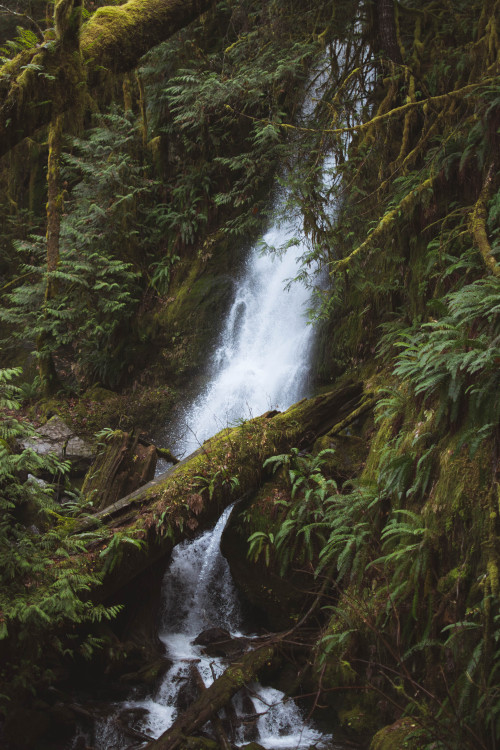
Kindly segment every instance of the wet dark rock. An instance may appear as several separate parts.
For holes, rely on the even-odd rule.
[[[137,670],[137,671],[128,673],[121,676],[121,680],[132,683],[136,683],[141,685],[145,685],[149,687],[155,686],[159,682],[166,672],[172,665],[172,661],[163,656]]]
[[[178,690],[175,705],[179,712],[180,713],[187,710],[196,700],[198,697],[200,692],[197,678],[193,670],[189,670],[187,675],[182,678],[182,683]]]
[[[211,628],[202,632],[195,640],[193,644],[203,646],[204,653],[210,656],[216,656],[231,659],[242,653],[245,649],[245,644],[242,640],[233,638],[227,630],[220,628]]]
[[[195,645],[199,645],[206,646],[217,642],[230,640],[231,638],[230,632],[222,628],[215,627],[204,630],[200,633],[194,642]]]
[[[149,713],[148,709],[143,707],[124,708],[118,715],[118,722],[122,725],[126,727],[136,728],[138,724],[145,721]]]

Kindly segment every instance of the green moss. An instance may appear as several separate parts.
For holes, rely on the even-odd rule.
[[[347,435],[342,434],[332,436],[328,435],[324,436],[316,441],[314,448],[316,453],[326,449],[335,450],[334,455],[329,455],[324,465],[324,470],[338,481],[343,481],[360,475],[363,470],[369,450],[369,444],[365,439],[352,435]]]
[[[166,304],[156,313],[151,325],[155,330],[155,334],[165,342],[160,352],[159,367],[166,371],[170,378],[185,378],[186,373],[196,373],[206,368],[206,354],[215,342],[220,329],[221,321],[233,294],[234,284],[233,278],[234,272],[228,265],[227,242],[210,236],[211,250],[205,254],[201,253],[194,259],[188,259],[177,264]]]
[[[409,717],[405,717],[388,726],[384,727],[376,733],[370,745],[370,750],[419,750],[422,746],[418,738],[412,737],[418,729],[418,726],[414,720]]]
[[[368,710],[366,706],[355,703],[354,705],[338,711],[338,716],[342,727],[351,731],[359,735],[364,735],[373,732],[377,725],[377,719],[376,714],[373,710]]]
[[[484,510],[488,504],[488,497],[491,487],[491,443],[485,440],[473,458],[470,457],[467,446],[458,447],[462,436],[458,434],[451,438],[447,437],[438,446],[438,457],[437,480],[430,497],[423,510],[423,514],[433,514],[440,520],[443,531],[449,531],[457,518],[466,521],[473,519],[482,527],[484,526]]]

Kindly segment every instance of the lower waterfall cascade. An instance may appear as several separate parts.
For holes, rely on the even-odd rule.
[[[171,664],[156,692],[145,700],[130,700],[117,707],[117,714],[134,715],[139,717],[134,726],[149,737],[157,738],[171,725],[177,714],[179,692],[189,685],[191,668],[195,666],[207,688],[224,670],[224,659],[205,655],[200,647],[194,643],[198,635],[208,628],[222,628],[230,633],[233,639],[243,638],[243,618],[227,562],[220,553],[220,538],[232,508],[228,507],[224,512],[213,530],[205,532],[193,541],[184,542],[174,549],[169,570],[164,580],[162,609],[163,613],[160,636]],[[275,749],[289,750],[314,747],[333,750],[332,740],[307,724],[295,703],[278,690],[252,682],[243,696],[238,693],[233,699],[235,722],[232,740],[238,745],[254,741],[269,750]],[[93,739],[95,750],[118,750],[131,747],[130,742],[117,735],[115,712],[97,725]]]

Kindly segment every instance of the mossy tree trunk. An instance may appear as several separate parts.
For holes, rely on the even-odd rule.
[[[63,127],[63,114],[57,114],[49,126],[48,143],[49,147],[47,177],[47,230],[46,234],[47,256],[46,270],[47,276],[44,305],[45,307],[44,318],[47,319],[51,302],[55,299],[57,292],[57,283],[55,276],[59,262],[60,227],[62,208],[62,194],[60,188],[60,169],[61,147]],[[57,390],[59,382],[51,351],[51,337],[46,331],[38,336],[37,345],[39,374],[42,387],[46,395],[51,395]]]
[[[243,495],[257,489],[264,474],[263,463],[270,456],[288,451],[294,446],[311,447],[318,436],[322,435],[358,407],[362,396],[362,383],[352,383],[326,394],[300,402],[283,413],[271,412],[237,427],[225,430],[204,443],[200,449],[165,473],[109,507],[81,522],[77,531],[84,532],[104,526],[100,540],[92,545],[91,554],[82,555],[81,564],[95,571],[104,568],[104,584],[91,593],[93,598],[102,601],[115,594],[144,570],[161,558],[169,555],[174,545],[215,523],[223,509]]]
[[[60,90],[53,100],[52,118],[49,125],[48,138],[47,201],[46,209],[47,221],[46,241],[47,247],[47,279],[45,293],[45,319],[50,315],[50,305],[57,295],[57,282],[55,275],[59,264],[60,246],[60,229],[63,204],[63,193],[60,182],[60,165],[62,149],[64,114],[64,96]],[[80,33],[82,17],[82,0],[57,0],[54,10],[54,23],[58,43],[65,53],[72,57],[77,70],[81,72]],[[37,343],[39,374],[43,390],[48,395],[52,394],[60,387],[51,349],[55,346],[51,336],[46,329],[38,338]],[[76,101],[81,101],[81,87]]]
[[[220,709],[224,707],[239,690],[253,680],[261,669],[272,659],[275,651],[275,645],[267,645],[249,652],[239,660],[231,664],[220,677],[216,679],[212,685],[202,692],[199,698],[183,713],[178,717],[170,728],[156,740],[152,741],[146,746],[144,750],[174,750],[179,747],[186,738],[194,733],[215,715]]]
[[[71,3],[66,0],[59,0],[56,9],[56,24],[66,29],[56,43],[25,50],[0,68],[0,156],[4,154],[22,139],[53,120],[56,107],[62,112],[71,108],[80,97],[81,79],[71,41],[74,37],[74,26],[79,17],[79,3]],[[213,4],[213,0],[130,0],[121,6],[106,6],[98,9],[82,27],[79,37],[81,53],[89,87],[97,86],[109,72],[122,73],[133,70],[142,56],[152,48],[191,22]]]

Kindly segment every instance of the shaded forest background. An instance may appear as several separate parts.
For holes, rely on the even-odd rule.
[[[348,728],[373,739],[373,750],[404,746],[420,748],[496,748],[500,740],[498,524],[499,372],[499,69],[499,1],[352,0],[191,3],[176,18],[175,34],[146,52],[139,18],[136,40],[125,25],[120,7],[60,0],[56,5],[20,1],[0,8],[0,89],[5,95],[0,115],[6,145],[0,168],[0,282],[2,431],[0,437],[1,630],[7,666],[1,671],[7,718],[30,704],[33,684],[42,695],[71,651],[94,659],[99,643],[93,623],[117,617],[116,602],[92,603],[85,593],[109,573],[109,561],[124,547],[145,544],[138,531],[114,543],[91,573],[79,564],[90,540],[74,531],[80,516],[93,510],[71,487],[72,501],[60,505],[55,488],[28,480],[28,475],[65,476],[70,468],[18,446],[32,428],[57,411],[89,435],[102,428],[150,427],[153,414],[162,419],[202,372],[246,246],[257,239],[272,216],[276,181],[287,191],[286,214],[301,213],[306,248],[298,280],[315,288],[315,389],[340,388],[353,379],[363,388],[363,401],[352,419],[310,445],[268,460],[269,480],[234,528],[248,550],[247,571],[292,580],[299,566],[326,608],[304,641],[309,661],[308,689]],[[314,129],[301,123],[299,108],[310,86],[315,85]],[[290,620],[298,618],[299,604],[290,599]],[[111,42],[102,29],[118,29]],[[152,2],[139,13],[158,12]]]

